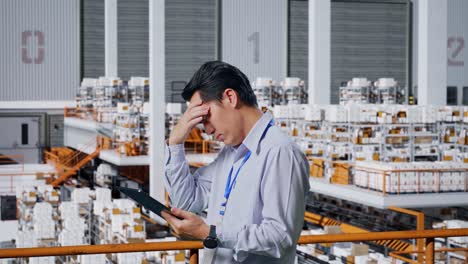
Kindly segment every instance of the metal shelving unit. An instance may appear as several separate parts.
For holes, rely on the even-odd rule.
[[[91,199],[88,203],[79,204],[79,213],[80,217],[84,218],[87,229],[85,229],[85,234],[83,238],[83,243],[86,244],[91,244],[92,238],[92,232],[91,232],[93,221],[92,222],[93,214],[93,204]]]
[[[332,161],[351,161],[351,141],[350,124],[346,122],[345,123],[339,122],[326,122],[325,125],[327,129],[327,135],[328,135],[327,139],[328,147],[326,155],[327,160]]]
[[[369,161],[376,160],[376,161],[380,160],[381,154],[381,147],[382,124],[371,124],[351,123],[350,128],[352,135],[353,150],[352,157],[352,161],[362,161],[366,160]]]
[[[412,160],[412,151],[411,132],[411,125],[402,123],[400,124],[383,124],[382,135],[381,160],[387,162],[408,162]]]
[[[375,102],[377,95],[373,86],[356,86],[358,87],[350,86],[341,86],[340,88],[339,86],[339,91],[340,105],[345,105],[349,103],[364,104],[368,104],[375,103]]]
[[[439,144],[438,123],[412,123],[412,161],[439,161],[440,157]]]
[[[121,155],[131,156],[135,156],[135,154],[139,154],[143,151],[138,147],[134,147],[130,148],[127,144],[136,144],[140,145],[141,136],[140,114],[136,112],[129,111],[127,112],[117,112],[116,117],[116,122],[114,126],[113,131],[114,140]],[[134,151],[137,151],[137,153],[130,153]],[[121,106],[124,108],[126,106]]]
[[[403,104],[405,99],[404,93],[404,89],[400,87],[385,87],[383,88],[378,88],[377,87],[376,92],[378,99],[377,103],[386,104]]]
[[[326,152],[326,143],[327,131],[323,129],[321,121],[303,121],[302,125],[302,129],[303,133],[302,138],[303,150],[308,158],[323,158]]]
[[[440,136],[439,136],[441,160],[446,161],[455,161],[461,151],[460,145],[457,140],[459,134],[463,124],[457,122],[449,123],[445,122],[441,122],[439,125]]]

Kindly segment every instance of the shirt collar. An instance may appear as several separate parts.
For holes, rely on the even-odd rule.
[[[273,117],[271,113],[267,111],[267,112],[263,114],[261,118],[257,121],[248,134],[242,143],[246,148],[252,152],[257,152],[257,149],[262,137],[270,122],[272,121]]]

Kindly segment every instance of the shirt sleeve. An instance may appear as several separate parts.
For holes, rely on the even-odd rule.
[[[238,230],[230,230],[229,227],[221,227],[217,232],[221,243],[221,247],[229,248],[234,250],[234,257],[236,261],[242,261],[246,259],[249,254],[257,254],[277,258],[281,258],[288,250],[293,250],[299,237],[303,225],[304,217],[306,196],[309,190],[309,164],[303,153],[298,149],[291,146],[282,146],[273,148],[269,151],[262,180],[260,193],[263,203],[262,215],[263,219],[260,224],[255,224],[247,225]]]
[[[164,183],[171,199],[171,204],[176,207],[191,212],[198,213],[207,208],[212,179],[212,176],[215,170],[215,161],[198,169],[192,174],[185,156],[185,152],[183,144],[179,144],[177,145],[165,145],[165,172]]]

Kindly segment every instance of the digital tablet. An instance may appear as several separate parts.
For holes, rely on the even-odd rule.
[[[143,206],[147,209],[153,212],[163,218],[161,214],[162,211],[166,211],[168,213],[172,215],[170,207],[167,207],[163,204],[153,198],[146,193],[141,190],[123,187],[117,187],[116,189],[120,191],[126,195],[139,204]]]

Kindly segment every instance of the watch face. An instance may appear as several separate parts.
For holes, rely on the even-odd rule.
[[[218,242],[216,238],[208,237],[203,241],[204,247],[211,249],[213,249],[217,247],[218,246]]]

